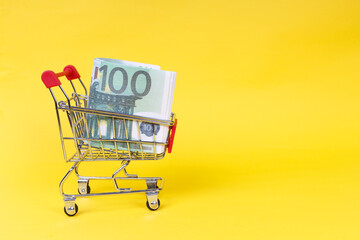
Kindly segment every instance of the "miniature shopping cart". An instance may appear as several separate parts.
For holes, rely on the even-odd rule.
[[[171,153],[174,139],[177,121],[172,113],[169,120],[163,120],[105,111],[96,110],[88,108],[88,97],[87,90],[80,78],[80,76],[74,66],[69,65],[65,67],[63,72],[55,73],[52,71],[45,71],[41,77],[44,84],[49,89],[54,101],[62,145],[62,149],[65,161],[74,163],[61,181],[59,187],[64,200],[65,205],[64,210],[67,215],[74,216],[78,211],[78,207],[74,200],[79,197],[86,197],[104,195],[110,195],[142,192],[146,194],[147,200],[146,205],[151,210],[157,210],[160,205],[158,194],[163,185],[163,179],[160,177],[139,177],[134,174],[129,174],[126,169],[131,161],[140,160],[157,160],[162,159],[165,155],[166,150]],[[78,169],[80,164],[84,162],[93,162],[95,161],[120,161],[122,165],[110,176],[84,176],[80,175]],[[103,138],[101,133],[94,135],[90,134],[89,119],[96,120],[99,127],[101,119],[105,119],[110,120],[114,137],[119,135],[115,133],[121,128],[125,133],[121,138],[113,137],[109,139]],[[89,180],[111,180],[116,191],[108,192],[89,193],[91,190],[89,184]],[[72,172],[75,172],[78,180],[78,190],[79,194],[68,194],[64,192],[63,187],[64,183]],[[120,187],[119,184],[125,182],[124,180],[131,180],[142,181],[146,183],[146,188],[136,189]],[[155,126],[166,126],[168,136],[166,142],[155,141]],[[140,130],[140,123],[146,123],[152,130],[152,141],[146,141],[141,139]],[[70,97],[61,85],[59,77],[66,76],[70,83],[68,87],[72,93]],[[128,130],[130,125],[138,128],[139,137],[138,140],[132,140]],[[77,93],[74,79],[78,79],[80,87],[84,89],[84,94]],[[53,87],[59,87],[58,94],[55,94]],[[150,147],[154,150],[152,152],[144,151]],[[56,96],[62,96],[63,100],[58,101]],[[70,130],[67,132],[63,129],[66,127]],[[110,142],[113,146],[108,148]],[[68,124],[63,123],[65,119]],[[123,176],[118,175],[123,172]],[[100,127],[97,131],[101,131]]]

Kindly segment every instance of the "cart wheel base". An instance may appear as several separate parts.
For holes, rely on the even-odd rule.
[[[157,179],[149,179],[145,181],[147,182],[146,183],[148,191],[146,192],[147,202],[146,204],[148,208],[152,211],[153,211],[157,210],[160,206],[160,201],[158,198],[159,189],[157,185]]]
[[[81,194],[90,194],[91,193],[91,189],[89,185],[88,184],[85,191],[85,188],[80,188],[82,189],[78,188],[78,193]]]
[[[74,206],[65,206],[64,209],[65,214],[69,216],[75,216],[77,214],[78,210],[78,206],[75,202]]]
[[[154,201],[149,203],[149,201],[146,202],[146,205],[148,209],[152,211],[157,211],[155,210],[159,209],[160,205],[160,201],[158,198],[157,201]]]
[[[89,180],[87,179],[78,179],[78,190],[79,194],[89,194],[91,190],[90,186],[89,185]]]

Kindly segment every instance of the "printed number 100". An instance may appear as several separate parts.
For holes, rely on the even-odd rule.
[[[141,70],[135,72],[131,78],[131,90],[134,95],[139,97],[143,97],[147,95],[149,92],[151,88],[151,77],[148,72]],[[124,69],[120,67],[116,67],[111,70],[109,74],[108,85],[111,91],[116,94],[120,94],[124,92],[126,89],[128,85],[128,75],[125,69]],[[105,91],[106,84],[107,80],[108,67],[109,66],[105,65],[98,69],[102,72],[102,82],[101,91]],[[144,75],[146,80],[146,86],[143,92],[138,92],[136,88],[136,83],[139,76],[140,75]],[[120,89],[115,89],[114,84],[114,77],[116,72],[121,72],[122,76],[122,85]]]

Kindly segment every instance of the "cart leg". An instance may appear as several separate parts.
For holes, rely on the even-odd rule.
[[[78,207],[76,203],[75,204],[75,199],[77,198],[64,198],[65,208],[64,206],[64,211],[68,216],[72,216],[76,215],[76,214],[78,211]]]
[[[160,202],[158,198],[158,192],[157,181],[156,179],[152,179],[150,180],[146,180],[147,187],[149,191],[146,192],[147,200],[147,206],[150,210],[154,211],[158,209],[160,206]]]
[[[128,188],[119,188],[116,180],[116,175],[127,167],[130,162],[131,161],[122,161],[122,164],[120,168],[113,173],[112,178],[115,188],[119,191],[129,191],[132,189]]]
[[[79,180],[78,178],[78,192],[81,194],[89,194],[90,192],[89,179],[84,179],[80,178]]]
[[[124,172],[127,177],[136,178],[139,176],[135,174],[131,174],[127,173],[126,167],[125,169],[124,167]]]

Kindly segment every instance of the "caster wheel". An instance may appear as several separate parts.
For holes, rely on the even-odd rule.
[[[91,191],[91,189],[89,185],[87,185],[87,192],[85,193],[81,193],[79,189],[78,188],[78,193],[81,194],[89,194]]]
[[[148,201],[146,202],[146,206],[147,206],[149,210],[153,211],[157,210],[160,206],[160,201],[161,200],[157,199],[158,203],[156,207],[155,205],[155,207],[150,205]]]
[[[70,214],[70,213],[67,212],[66,207],[64,207],[64,211],[66,215],[71,216],[75,216],[77,214],[78,210],[78,206],[75,202],[75,212]]]

